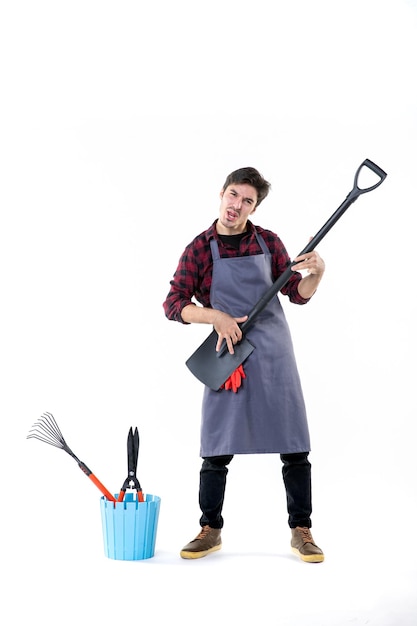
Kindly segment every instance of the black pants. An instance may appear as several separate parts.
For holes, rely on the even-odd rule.
[[[283,464],[282,471],[287,500],[288,522],[291,529],[297,526],[310,528],[312,507],[311,498],[311,465],[308,459],[308,452],[303,453],[283,454],[279,455]],[[213,528],[223,528],[222,512],[224,500],[227,474],[228,470],[227,465],[233,460],[233,455],[226,456],[204,457],[200,473],[200,479],[199,502],[202,513],[200,520],[201,526],[208,525]]]

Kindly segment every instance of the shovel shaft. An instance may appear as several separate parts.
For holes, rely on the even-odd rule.
[[[303,255],[313,251],[318,245],[330,230],[359,196],[372,190],[379,186],[386,177],[386,173],[378,166],[367,158],[361,165],[356,172],[354,180],[354,185],[352,189],[341,204],[316,234],[297,256]],[[292,268],[297,264],[293,262],[287,269],[271,286],[256,304],[250,312],[246,321],[240,324],[240,328],[244,333],[248,330],[258,316],[268,304],[273,297],[283,288],[290,279],[293,272]],[[379,177],[379,181],[375,184],[369,187],[361,189],[358,185],[359,174],[364,167],[370,169]],[[218,354],[219,357],[223,354],[226,348],[224,343]]]
[[[271,286],[258,301],[249,313],[246,321],[239,325],[243,333],[247,332],[252,325],[256,318],[264,309],[275,295],[277,295],[290,279],[295,270],[291,269],[297,264],[293,262],[285,271]],[[358,195],[353,196],[353,192],[351,192],[340,206],[313,238],[297,256],[303,255],[313,251],[319,243],[352,203],[357,199]],[[227,351],[227,344],[224,342],[217,354],[219,358]]]
[[[209,336],[185,363],[192,373],[202,382],[217,391],[238,366],[242,364],[254,349],[245,337],[235,346],[235,354],[231,356],[224,341],[220,350],[216,353],[215,348],[217,342],[217,333],[213,330]],[[383,170],[369,159],[365,159],[356,172],[352,189],[343,202],[316,234],[297,256],[303,255],[313,251],[329,231],[351,205],[361,194],[371,191],[380,185],[387,175]],[[271,286],[249,312],[247,320],[239,325],[244,334],[275,295],[281,290],[290,279],[293,272],[293,267],[297,264],[293,262],[285,271]],[[374,185],[361,189],[358,184],[360,173],[365,166],[380,178]]]
[[[271,286],[253,308],[250,312],[246,321],[241,324],[241,328],[243,332],[247,331],[255,319],[263,310],[269,302],[286,284],[290,279],[295,270],[291,269],[297,264],[293,262],[287,269]],[[303,255],[313,251],[328,232],[357,198],[359,194],[355,194],[353,190],[345,200],[312,239],[297,256]]]

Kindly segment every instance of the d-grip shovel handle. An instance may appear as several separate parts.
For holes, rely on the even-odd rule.
[[[383,170],[369,159],[365,159],[364,161],[358,169],[355,175],[354,182],[354,187],[349,195],[356,191],[358,195],[371,191],[378,187],[385,179],[387,175]],[[358,183],[359,176],[361,171],[363,167],[366,167],[374,172],[381,179],[373,185],[366,188],[359,188]]]
[[[369,159],[365,159],[356,172],[354,179],[354,185],[344,201],[323,226],[299,254],[298,256],[312,252],[329,231],[354,201],[361,195],[377,188],[385,179],[387,175],[383,170]],[[238,325],[243,332],[247,331],[254,321],[257,315],[266,307],[269,302],[285,285],[290,279],[293,272],[292,267],[297,264],[292,262],[285,272],[279,277],[256,304],[250,312],[246,321]],[[359,188],[358,183],[361,170],[366,167],[374,172],[380,178],[375,184],[366,188]],[[227,345],[225,341],[217,353],[218,357],[222,356],[227,349]]]

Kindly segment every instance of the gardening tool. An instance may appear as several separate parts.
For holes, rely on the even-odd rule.
[[[218,339],[218,333],[214,330],[186,362],[188,369],[204,384],[214,390],[219,390],[247,358],[255,348],[245,336],[234,347],[234,354],[230,354],[225,341],[217,353],[216,346]],[[347,209],[359,196],[375,189],[384,181],[387,175],[383,170],[369,159],[365,159],[356,172],[353,187],[344,201],[317,233],[297,256],[312,252]],[[293,261],[283,274],[274,282],[261,299],[257,302],[248,315],[247,320],[239,325],[242,331],[246,332],[270,301],[285,285],[289,280],[293,272],[292,267],[297,264]],[[367,168],[380,178],[375,184],[361,189],[358,184],[359,176],[363,168]]]
[[[97,478],[85,464],[77,458],[77,457],[68,446],[52,414],[47,412],[45,412],[33,426],[28,435],[27,438],[34,438],[44,442],[55,447],[62,449],[75,459],[81,469],[99,489],[107,499],[114,502],[116,501],[114,497]]]
[[[144,502],[144,499],[142,489],[136,474],[137,468],[139,448],[139,435],[137,427],[133,433],[132,426],[128,432],[127,445],[128,469],[128,475],[121,488],[117,501],[120,502],[124,500],[125,494],[127,489],[135,489],[137,493],[137,498],[139,502]]]

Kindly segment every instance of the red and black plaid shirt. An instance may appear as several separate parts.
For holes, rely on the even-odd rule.
[[[261,235],[271,253],[271,259],[272,277],[274,282],[285,271],[291,262],[290,258],[282,242],[276,234],[259,226],[255,226],[248,220],[247,225],[247,231],[240,243],[239,250],[222,242],[215,227],[216,220],[211,227],[196,237],[185,249],[180,259],[173,278],[170,282],[171,288],[163,305],[165,314],[168,319],[184,323],[181,314],[183,308],[192,303],[192,297],[205,307],[210,307],[210,291],[212,280],[212,258],[210,246],[210,239],[215,238],[218,242],[220,258],[255,255],[263,253],[256,239],[255,231]],[[309,300],[301,297],[298,291],[298,284],[302,277],[298,271],[294,273],[281,291],[284,295],[288,296],[291,302],[298,304],[305,304]]]

